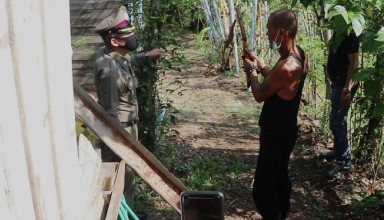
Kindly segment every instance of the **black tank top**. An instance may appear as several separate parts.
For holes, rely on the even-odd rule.
[[[305,54],[303,50],[299,47],[298,47],[301,52],[301,58],[295,53],[288,54],[300,62],[302,66],[301,80],[296,95],[290,100],[285,100],[279,97],[276,93],[266,99],[263,106],[259,121],[259,126],[264,129],[297,129],[297,116],[302,93],[305,78],[307,74]]]

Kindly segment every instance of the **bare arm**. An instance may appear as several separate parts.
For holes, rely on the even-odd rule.
[[[351,90],[353,82],[352,83],[352,79],[358,67],[359,62],[358,61],[358,53],[353,53],[348,55],[349,64],[347,73],[346,77],[346,81],[344,87],[345,88],[349,88],[347,89]]]
[[[259,82],[258,75],[256,71],[257,70],[252,71],[249,75],[250,84],[252,89],[252,92],[254,97],[257,102],[262,102],[266,99],[274,94],[279,92],[283,87],[284,85],[284,81],[286,81],[284,76],[288,75],[286,71],[287,71],[283,66],[282,64],[277,64],[276,68],[275,68],[267,74],[265,80],[261,83]],[[264,72],[266,72],[265,67],[263,71]],[[248,60],[247,58],[246,61]]]
[[[269,74],[271,69],[270,68],[266,66],[265,62],[261,58],[257,57],[257,56],[253,51],[249,50],[247,50],[246,53],[247,53],[247,57],[251,60],[256,61],[255,63],[254,61],[254,65],[256,65],[260,71],[263,77],[266,78]]]
[[[358,53],[354,53],[348,55],[349,64],[346,77],[345,85],[340,97],[340,104],[343,106],[348,106],[350,105],[352,101],[352,97],[350,92],[353,85],[352,77],[353,77],[355,73],[358,66]]]

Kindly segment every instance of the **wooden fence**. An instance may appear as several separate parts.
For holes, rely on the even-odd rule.
[[[95,33],[95,26],[105,18],[117,11],[120,5],[129,3],[127,0],[114,1],[102,0],[71,0],[70,7],[71,37],[73,53],[72,60],[72,70],[75,81],[88,91],[94,91],[94,54],[97,49],[103,45],[101,37]]]

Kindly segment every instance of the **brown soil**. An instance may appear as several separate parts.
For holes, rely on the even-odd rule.
[[[198,157],[209,155],[216,156],[225,160],[239,160],[244,164],[252,165],[249,171],[237,174],[238,178],[236,190],[230,190],[235,187],[220,186],[220,191],[225,195],[225,219],[262,219],[256,211],[251,195],[251,185],[258,155],[258,138],[257,113],[261,107],[245,89],[244,77],[219,73],[203,57],[194,46],[195,39],[192,34],[181,39],[186,49],[182,52],[187,57],[186,61],[180,64],[181,72],[166,73],[163,77],[163,82],[160,88],[162,99],[170,103],[171,108],[167,112],[167,117],[171,118],[170,128],[179,132],[179,135],[170,135],[165,138],[165,145],[180,146],[180,163],[168,168],[182,181],[187,178],[186,174],[179,171],[178,166],[182,166],[183,163]],[[292,207],[289,219],[384,219],[383,210],[376,209],[365,212],[353,206],[354,199],[362,199],[357,195],[366,193],[369,187],[377,186],[381,181],[370,182],[370,178],[356,170],[353,174],[344,175],[341,180],[328,180],[325,175],[332,166],[332,162],[317,160],[316,155],[328,144],[316,139],[317,128],[310,120],[304,119],[301,113],[302,120],[300,136],[290,162],[290,169],[293,185],[293,189],[291,201]],[[151,213],[148,219],[180,219],[179,215],[173,211],[169,211],[167,204],[160,200],[155,205],[157,210],[164,208],[168,210],[157,214]],[[245,111],[250,108],[254,110],[256,116],[252,118],[241,114],[227,113],[239,108]],[[165,92],[169,89],[175,89],[182,92],[182,94]],[[179,85],[172,83],[178,80],[185,84]],[[369,182],[365,186],[362,182],[363,178]]]

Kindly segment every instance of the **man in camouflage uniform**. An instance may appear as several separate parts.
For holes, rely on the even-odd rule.
[[[146,53],[139,53],[131,56],[129,52],[137,50],[137,44],[133,26],[130,21],[125,7],[121,6],[118,12],[108,17],[102,21],[96,26],[95,30],[103,39],[105,46],[101,47],[96,53],[95,62],[95,82],[99,103],[107,113],[120,122],[121,126],[137,140],[138,138],[138,131],[137,127],[138,119],[138,105],[136,93],[137,81],[132,66],[143,66],[148,59],[157,60],[163,55],[163,51],[159,49],[154,49]],[[133,209],[133,194],[135,186],[134,182],[135,174],[133,170],[127,166],[126,170],[124,192],[128,205]],[[109,147],[102,143],[101,146],[102,160],[105,162],[120,162],[121,158],[112,151]]]

